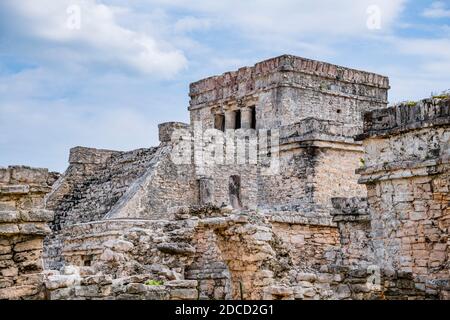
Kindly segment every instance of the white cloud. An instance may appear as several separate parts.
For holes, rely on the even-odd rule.
[[[450,48],[450,39],[427,39],[419,38],[405,39],[397,38],[392,42],[398,51],[404,55],[411,55],[419,57],[423,59],[423,64],[424,70],[437,73],[435,75],[443,74],[450,75],[450,54],[449,56]]]
[[[428,97],[431,92],[439,92],[449,89],[450,77],[450,44],[450,39],[444,38],[438,38],[434,39],[426,38],[412,38],[390,37],[385,39],[386,47],[390,50],[393,57],[391,61],[387,61],[381,68],[382,72],[390,77],[390,84],[392,88],[389,94],[391,103],[409,100],[416,100]]]
[[[449,53],[450,51],[450,39],[439,39],[417,38],[395,38],[396,44],[399,49],[404,53],[425,55],[430,56],[436,56],[450,59]]]
[[[14,14],[16,27],[21,30],[22,35],[39,40],[48,42],[52,56],[60,59],[59,63],[65,63],[89,66],[90,63],[107,65],[111,68],[125,68],[145,74],[155,74],[165,76],[172,76],[185,67],[187,62],[182,52],[174,48],[168,43],[150,36],[148,34],[123,27],[117,21],[117,16],[131,14],[125,8],[103,5],[94,0],[48,0],[18,1],[12,0],[1,4],[8,9],[8,15]],[[67,9],[79,8],[79,19],[76,11]],[[75,20],[80,22],[78,29],[76,23],[69,24]],[[58,53],[54,53],[59,49]]]
[[[405,0],[343,0],[339,1],[331,0],[312,1],[306,0],[248,0],[244,1],[240,0],[217,1],[203,0],[194,1],[176,0],[146,0],[150,4],[156,4],[168,8],[179,8],[201,15],[205,15],[224,26],[236,27],[244,34],[255,35],[260,34],[264,36],[281,35],[288,37],[295,35],[304,36],[321,34],[334,35],[360,35],[368,32],[366,23],[368,18],[367,8],[372,5],[379,6],[381,13],[382,30],[388,31],[402,10]]]
[[[438,2],[433,2],[430,7],[424,10],[423,15],[424,16],[428,18],[450,18],[450,9],[446,8],[446,4],[445,3],[441,1],[436,1]]]
[[[174,26],[175,31],[180,32],[188,32],[198,30],[205,30],[210,28],[211,26],[211,20],[209,19],[193,17],[194,16],[188,16],[182,18],[177,21],[176,22]]]
[[[149,117],[143,117],[142,112],[129,108],[111,108],[99,112],[86,106],[67,105],[64,101],[49,102],[45,105],[38,101],[23,100],[0,105],[0,165],[16,164],[49,167],[53,170],[63,171],[67,164],[66,160],[71,147],[78,145],[97,148],[102,148],[118,150],[128,150],[156,145],[157,140],[156,123]]]

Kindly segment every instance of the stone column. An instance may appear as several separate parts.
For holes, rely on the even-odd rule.
[[[234,130],[235,128],[236,114],[235,110],[230,110],[230,109],[225,111],[225,129],[228,130]]]
[[[252,109],[249,107],[243,107],[241,110],[241,128],[244,129],[250,129],[252,124]]]

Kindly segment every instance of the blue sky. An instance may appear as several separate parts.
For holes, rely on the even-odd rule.
[[[108,0],[2,0],[0,4],[0,166],[16,164],[44,167],[59,171],[66,169],[69,149],[76,145],[121,150],[129,150],[158,144],[156,124],[166,121],[188,121],[188,83],[211,75],[218,74],[282,54],[292,54],[387,75],[391,80],[390,102],[418,99],[450,88],[450,1],[386,0],[317,0],[313,1],[293,0],[224,0],[220,1],[202,0]],[[373,17],[379,24],[379,28],[367,27]]]

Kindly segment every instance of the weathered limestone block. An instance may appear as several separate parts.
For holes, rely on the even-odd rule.
[[[188,244],[182,243],[163,243],[159,245],[158,244],[157,249],[160,251],[164,253],[174,254],[181,255],[191,255],[195,253],[195,248]]]
[[[183,130],[184,133],[188,128],[189,130],[189,125],[185,123],[177,122],[165,122],[167,123],[162,123],[158,125],[159,133],[159,138],[160,142],[171,142],[174,131],[179,130]]]
[[[45,284],[47,289],[52,290],[61,289],[59,288],[64,288],[80,283],[81,279],[79,275],[53,275],[47,277],[46,282]]]
[[[131,242],[123,240],[110,240],[104,243],[104,245],[105,247],[110,248],[115,251],[122,252],[127,252],[133,249],[134,245]]]
[[[0,169],[1,174],[0,193],[0,299],[42,299],[44,295],[43,288],[42,260],[43,238],[51,232],[46,223],[53,218],[53,212],[42,209],[44,194],[50,190],[50,183],[54,182],[54,174],[49,172],[45,169],[35,169],[27,167],[9,167],[5,169]]]
[[[70,164],[102,164],[106,162],[112,155],[119,153],[118,151],[98,149],[82,147],[75,147],[70,150],[69,161]]]

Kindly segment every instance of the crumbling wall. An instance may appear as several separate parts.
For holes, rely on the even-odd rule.
[[[214,299],[216,300],[231,299],[231,278],[227,263],[224,260],[223,256],[218,244],[217,236],[213,230],[205,228],[196,231],[193,240],[193,244],[196,250],[192,263],[186,267],[185,275],[186,279],[198,280],[200,295],[199,299]]]
[[[26,167],[15,166],[6,168],[0,168],[0,299],[43,299],[45,295],[43,283],[43,267],[42,254],[44,237],[51,232],[47,224],[53,217],[53,212],[43,209],[43,198],[59,175],[57,173],[50,173],[45,169],[41,169]]]
[[[352,197],[354,198],[333,198],[332,201],[334,208],[332,212],[333,220],[337,225],[339,230],[340,248],[340,260],[337,264],[355,269],[365,269],[373,264],[373,249],[371,241],[371,222],[366,198]]]
[[[60,269],[63,265],[61,251],[62,241],[60,233],[68,226],[79,223],[98,220],[102,219],[124,194],[132,183],[145,172],[155,153],[158,148],[140,149],[129,152],[123,152],[76,147],[70,150],[69,165],[66,171],[55,184],[51,193],[46,198],[46,208],[55,211],[55,217],[51,224],[52,234],[46,239],[45,250],[45,262],[47,267],[51,269]]]
[[[282,240],[284,245],[289,249],[289,255],[294,266],[306,270],[319,270],[321,266],[335,262],[336,258],[336,253],[339,248],[339,235],[336,226],[332,224],[316,225],[312,224],[288,223],[272,222],[273,232]]]
[[[203,207],[194,208],[182,207],[173,209],[175,221],[159,220],[108,220],[79,224],[65,230],[72,235],[66,238],[63,249],[66,265],[61,271],[48,271],[47,286],[53,299],[123,299],[163,298],[200,299],[257,299],[262,297],[264,288],[273,283],[274,278],[283,276],[291,263],[286,250],[279,250],[281,243],[273,233],[266,217],[255,212],[236,211],[229,208],[222,209]],[[158,282],[157,286],[151,288],[135,281],[139,278]]]
[[[45,283],[49,300],[194,300],[198,298],[198,283],[194,280],[172,280],[164,283],[155,282],[150,275],[141,275],[127,276],[119,278],[114,278],[108,275],[101,274],[97,275],[85,274],[86,270],[70,266],[63,269],[61,273],[55,271],[48,273],[45,279]]]
[[[368,200],[360,198],[333,198],[333,222],[337,224],[340,241],[335,263],[322,264],[318,270],[307,273],[304,268],[292,268],[288,275],[265,289],[265,297],[269,299],[449,299],[448,235],[449,155],[450,150],[448,125],[449,121],[449,99],[444,97],[372,111],[364,115],[364,133],[357,138],[363,140],[366,156],[360,163],[364,166],[356,173],[361,174],[360,183],[367,184]]]
[[[66,225],[98,220],[102,219],[124,194],[135,180],[144,174],[158,148],[140,149],[129,152],[124,152],[77,147],[70,150],[69,167],[56,185],[46,202],[47,208],[55,210],[56,216],[51,228],[55,231],[59,231]]]
[[[254,212],[248,212],[236,216],[212,218],[201,220],[199,226],[201,228],[209,228],[214,230],[218,239],[218,245],[221,251],[223,259],[227,263],[230,275],[231,287],[231,297],[234,299],[261,299],[263,294],[264,287],[271,284],[276,271],[280,272],[285,271],[280,268],[283,261],[276,259],[276,253],[271,243],[273,239],[273,233],[269,225],[265,222],[263,217]]]
[[[361,175],[360,182],[366,184],[368,189],[368,199],[372,224],[372,239],[375,263],[383,268],[412,273],[416,287],[431,295],[448,298],[449,279],[449,257],[450,249],[449,242],[450,210],[449,206],[450,98],[442,99],[427,99],[414,104],[407,104],[375,111],[365,114],[364,133],[359,139],[364,139],[366,154],[365,160],[366,166],[359,171]]]

